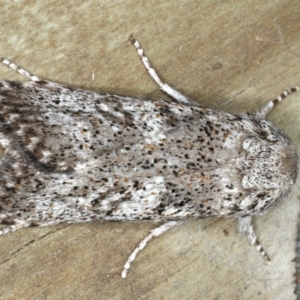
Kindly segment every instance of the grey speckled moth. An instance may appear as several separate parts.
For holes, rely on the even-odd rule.
[[[132,261],[151,238],[186,220],[216,216],[223,217],[233,216],[239,219],[240,230],[247,233],[250,240],[268,262],[268,257],[258,242],[251,223],[252,216],[264,213],[289,193],[295,182],[298,169],[298,158],[295,148],[289,139],[265,118],[275,105],[292,92],[299,91],[298,86],[285,91],[255,114],[231,114],[203,107],[184,96],[160,80],[136,39],[132,41],[148,72],[162,90],[172,97],[173,101],[143,99],[98,93],[66,86],[43,80],[29,73],[6,59],[2,62],[31,80],[25,83],[5,81],[0,81],[0,143],[3,153],[0,163],[0,192],[1,202],[0,222],[11,225],[2,230],[1,235],[27,226],[46,226],[65,222],[69,223],[88,222],[98,220],[137,221],[144,220],[163,221],[162,225],[152,231],[138,246],[125,264],[121,277],[125,277]]]

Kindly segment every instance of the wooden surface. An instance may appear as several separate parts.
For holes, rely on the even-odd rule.
[[[1,11],[0,28],[1,32],[0,55],[10,59],[39,76],[50,80],[94,90],[124,95],[168,99],[157,88],[146,73],[135,51],[127,40],[132,33],[140,41],[153,65],[164,80],[184,94],[208,106],[232,112],[250,112],[256,110],[287,87],[300,83],[300,61],[299,57],[300,41],[300,1],[190,1],[103,1],[94,1],[0,1]],[[261,242],[272,259],[272,264],[267,266],[245,237],[238,233],[235,219],[212,219],[188,222],[153,240],[134,262],[126,280],[121,279],[120,274],[127,257],[135,247],[156,225],[152,223],[100,223],[76,225],[62,225],[44,228],[25,229],[0,238],[0,299],[241,299],[296,299],[294,278],[295,268],[294,261],[297,218],[299,211],[299,181],[292,193],[270,213],[254,220]],[[293,96],[276,108],[271,117],[275,124],[290,136],[299,149],[300,109],[300,94]],[[20,76],[4,66],[0,66],[0,75],[2,79],[23,80]]]

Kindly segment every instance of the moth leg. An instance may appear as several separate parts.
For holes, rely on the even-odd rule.
[[[137,255],[146,245],[151,239],[160,235],[165,232],[169,229],[177,225],[179,225],[183,222],[177,221],[170,221],[152,230],[151,231],[149,235],[139,243],[139,244],[133,252],[132,252],[124,266],[121,276],[122,278],[126,277],[131,264],[135,259]]]
[[[162,82],[162,81],[157,74],[150,64],[148,58],[144,55],[144,51],[141,47],[139,43],[136,39],[131,39],[132,44],[135,46],[136,50],[148,72],[151,78],[159,85],[160,89],[179,102],[186,103],[195,103],[191,100],[190,100],[179,92],[177,91],[167,84]]]
[[[257,251],[260,252],[260,253],[266,262],[267,263],[269,264],[270,263],[270,259],[266,252],[265,252],[263,248],[259,242],[255,233],[252,223],[252,217],[250,216],[246,216],[248,217],[241,217],[238,219],[239,223],[239,231],[247,233],[250,243],[255,246]]]
[[[31,80],[32,81],[40,81],[42,80],[38,77],[30,73],[24,69],[17,65],[11,61],[7,59],[3,58],[1,58],[1,62],[6,65],[12,69],[16,71],[23,76]]]
[[[285,90],[273,100],[269,101],[261,110],[256,113],[256,117],[257,116],[261,118],[265,118],[273,109],[273,108],[285,98],[291,94],[299,91],[299,87],[298,86],[294,86],[294,87]]]

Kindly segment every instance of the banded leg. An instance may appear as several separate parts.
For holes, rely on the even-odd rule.
[[[31,80],[32,81],[40,81],[42,80],[38,77],[30,73],[24,69],[17,65],[11,61],[7,59],[3,58],[1,58],[1,62],[6,65],[12,69],[16,71],[23,76]]]
[[[151,231],[149,235],[139,243],[139,244],[129,257],[127,261],[124,266],[121,276],[122,278],[126,278],[128,271],[130,268],[131,264],[135,259],[137,255],[146,245],[151,239],[160,235],[165,232],[169,229],[177,225],[179,225],[183,222],[177,221],[170,221],[152,230]]]
[[[260,253],[268,265],[271,262],[269,257],[259,242],[255,233],[252,223],[252,217],[250,216],[246,216],[248,217],[242,217],[238,219],[239,223],[239,231],[242,232],[246,232],[248,236],[248,238],[251,244],[255,246],[257,251],[260,252]]]
[[[162,82],[162,81],[159,77],[156,72],[151,66],[148,59],[144,54],[144,50],[141,47],[138,41],[134,39],[131,39],[132,44],[135,46],[136,50],[148,72],[152,79],[159,85],[160,89],[179,102],[186,103],[193,103],[193,101],[189,99],[177,91],[167,84]]]
[[[271,112],[273,108],[285,98],[291,94],[299,91],[299,87],[297,86],[295,86],[293,87],[284,91],[273,100],[269,101],[261,110],[256,113],[256,117],[257,116],[261,118],[264,118]]]

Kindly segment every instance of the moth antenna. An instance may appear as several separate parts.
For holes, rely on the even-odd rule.
[[[256,117],[257,116],[261,118],[264,118],[272,111],[274,107],[278,104],[284,99],[290,95],[294,93],[299,91],[299,87],[298,86],[294,86],[294,87],[285,90],[274,99],[269,101],[261,110],[256,113]]]

